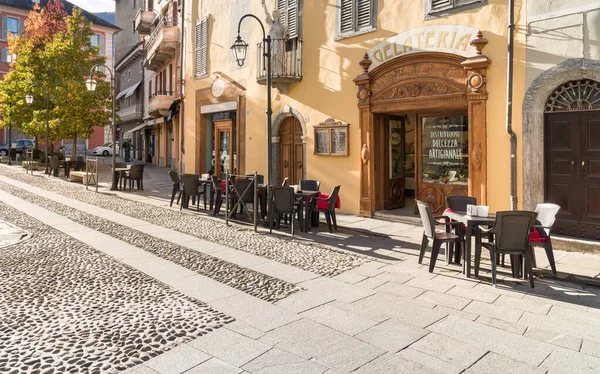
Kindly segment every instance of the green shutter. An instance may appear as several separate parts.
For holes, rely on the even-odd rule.
[[[358,0],[357,9],[357,15],[356,17],[357,21],[357,29],[359,30],[363,28],[370,27],[372,26],[372,0]]]
[[[350,32],[354,30],[354,26],[353,11],[354,6],[353,2],[357,0],[340,0],[340,33]]]

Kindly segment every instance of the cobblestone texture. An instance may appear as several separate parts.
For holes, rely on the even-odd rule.
[[[196,272],[202,275],[266,301],[273,302],[284,298],[302,289],[295,285],[237,265],[174,243],[154,237],[134,229],[110,221],[45,198],[19,188],[0,182],[0,189],[10,193],[24,200],[49,210],[99,232],[106,234]]]
[[[73,184],[67,184],[63,181],[44,177],[27,175],[19,169],[0,165],[0,174],[56,193],[67,197],[85,202],[135,218],[147,221],[157,225],[185,233],[215,243],[224,245],[256,255],[271,259],[325,276],[335,276],[362,264],[369,260],[362,256],[343,252],[317,244],[311,245],[288,239],[283,239],[270,235],[266,235],[236,226],[228,226],[224,223],[197,215],[154,206],[144,203],[123,199],[113,195],[107,195],[86,190],[84,186]]]
[[[0,373],[115,373],[143,362],[172,348],[212,331],[234,319],[212,309],[205,304],[182,294],[62,233],[0,202],[0,214],[3,219],[33,234],[31,239],[3,249],[0,254]]]

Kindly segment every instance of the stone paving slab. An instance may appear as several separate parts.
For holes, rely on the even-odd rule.
[[[428,331],[405,323],[392,317],[385,321],[358,334],[355,337],[391,353],[395,353],[403,349],[427,335]]]
[[[243,369],[254,374],[279,374],[283,373],[288,374],[321,374],[329,369],[312,361],[301,358],[292,354],[276,348],[274,348],[243,366]]]
[[[582,344],[583,339],[573,337],[568,335],[560,334],[555,333],[535,328],[528,328],[524,335],[524,336],[538,340],[576,351],[580,351]]]
[[[255,359],[271,349],[271,346],[237,333],[228,329],[220,329],[187,343],[192,347],[208,354],[232,365],[237,367],[241,367],[251,361]]]
[[[580,323],[547,316],[543,316],[527,312],[526,311],[518,322],[518,324],[525,326],[532,327],[560,334],[563,334],[587,340],[591,340],[596,342],[600,342],[600,328],[594,326],[586,325]]]
[[[378,324],[377,322],[360,316],[338,308],[330,304],[326,304],[309,310],[300,314],[305,317],[344,333],[353,336]]]
[[[243,370],[220,360],[216,358],[213,358],[204,362],[185,372],[187,374],[238,374],[243,372]]]
[[[497,354],[493,352],[488,352],[485,356],[464,372],[466,374],[495,374],[499,373],[508,374],[545,374],[547,370],[514,360],[508,357]]]
[[[187,344],[183,344],[163,354],[153,358],[146,362],[144,365],[162,374],[178,374],[188,370],[211,358],[211,356],[194,348]]]
[[[591,374],[600,372],[600,358],[595,357],[559,347],[553,351],[541,365],[541,367],[548,369],[549,373],[574,373]]]
[[[459,368],[466,369],[486,354],[487,350],[474,345],[470,343],[466,343],[455,339],[434,333],[431,333],[409,346],[410,348],[421,352],[447,362]]]

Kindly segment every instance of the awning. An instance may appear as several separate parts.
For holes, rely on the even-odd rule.
[[[119,93],[115,98],[115,100],[119,100],[122,97],[127,93],[129,89],[128,88],[120,92]]]
[[[139,82],[129,88],[128,92],[126,93],[125,98],[127,98],[133,95],[135,91],[141,83],[142,82]]]
[[[124,133],[127,134],[142,130],[144,128],[149,125],[148,124],[147,122],[142,124],[141,124],[126,132]]]

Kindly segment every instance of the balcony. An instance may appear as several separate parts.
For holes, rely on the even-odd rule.
[[[149,97],[148,109],[149,115],[150,115],[156,118],[167,115],[170,107],[175,99],[174,91],[157,91]]]
[[[177,49],[180,43],[180,31],[177,25],[177,18],[162,17],[154,29],[146,45],[147,55],[145,63],[145,67],[150,70],[156,71],[162,68],[175,57]]]
[[[302,81],[302,41],[297,38],[285,40],[279,39],[274,39],[271,43],[272,57],[271,61],[272,79],[272,86],[277,88],[281,91],[286,91],[288,84]],[[266,60],[263,55],[264,54],[263,43],[258,43],[257,64],[257,82],[260,84],[266,84],[266,77],[267,73]]]
[[[143,117],[142,105],[131,105],[131,106],[124,108],[119,109],[117,113],[118,116],[121,122],[126,122],[135,120],[139,120]]]
[[[152,24],[154,20],[156,15],[152,9],[140,9],[136,15],[135,20],[135,30],[141,35],[149,35],[152,27]]]

